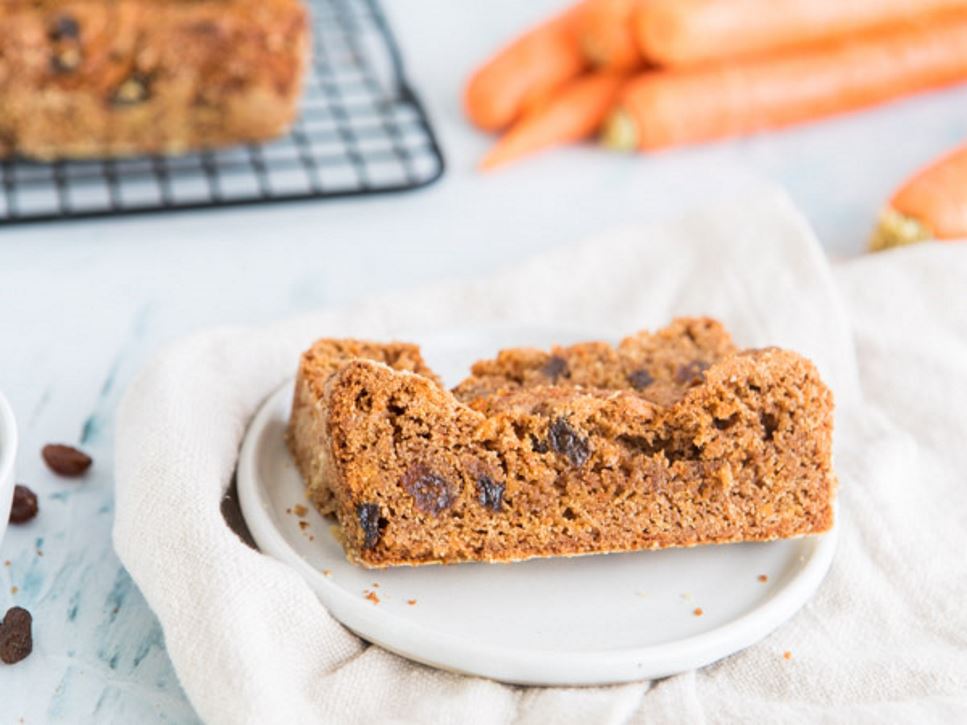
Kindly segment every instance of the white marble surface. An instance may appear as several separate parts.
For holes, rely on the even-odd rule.
[[[41,494],[42,515],[30,525],[11,528],[0,548],[0,599],[2,609],[17,602],[35,614],[35,654],[17,667],[0,667],[0,721],[193,722],[194,716],[166,656],[161,628],[111,550],[113,411],[126,384],[156,349],[175,338],[210,325],[259,323],[325,305],[344,304],[364,296],[447,278],[473,278],[604,227],[663,215],[770,181],[781,183],[807,213],[833,257],[858,253],[882,200],[899,180],[923,161],[962,139],[967,87],[935,93],[868,113],[770,136],[653,156],[621,157],[590,148],[565,150],[485,178],[473,173],[473,164],[489,141],[464,124],[457,99],[469,66],[525,22],[544,16],[557,2],[391,0],[389,11],[408,61],[411,75],[429,107],[447,154],[449,173],[440,184],[419,193],[374,199],[0,230],[0,386],[11,400],[23,432],[18,477]],[[83,445],[97,459],[92,472],[82,484],[55,479],[40,463],[39,448],[53,440]]]

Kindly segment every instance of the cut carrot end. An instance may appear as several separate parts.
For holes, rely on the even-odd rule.
[[[610,149],[621,151],[632,151],[638,148],[638,130],[633,116],[626,110],[622,108],[618,108],[609,115],[602,128],[600,139],[603,145]]]
[[[881,214],[876,228],[869,242],[870,251],[880,251],[892,248],[930,240],[935,237],[926,226],[914,218],[905,215],[888,206]]]

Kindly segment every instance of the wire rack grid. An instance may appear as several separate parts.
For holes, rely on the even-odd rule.
[[[445,161],[423,106],[406,79],[399,50],[376,0],[310,0],[314,34],[313,62],[307,76],[299,119],[287,135],[269,143],[178,155],[45,163],[10,158],[0,162],[0,224],[48,221],[329,198],[410,190],[430,184],[444,173]]]

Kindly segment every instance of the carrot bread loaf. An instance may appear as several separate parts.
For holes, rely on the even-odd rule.
[[[550,351],[510,350],[474,366],[472,376],[448,392],[432,374],[413,345],[322,340],[302,356],[289,431],[290,448],[307,484],[308,496],[323,513],[335,513],[349,559],[369,567],[480,560],[499,561],[782,538],[823,532],[831,528],[835,478],[831,468],[832,397],[812,363],[795,353],[774,348],[738,351],[719,324],[707,319],[682,319],[656,334],[639,333],[614,346],[592,342]]]
[[[0,4],[0,155],[18,154],[41,159],[167,153],[268,139],[284,131],[294,119],[309,48],[308,12],[299,0],[3,0]]]

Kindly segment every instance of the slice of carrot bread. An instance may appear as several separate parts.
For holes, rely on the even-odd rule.
[[[811,362],[794,353],[776,349],[736,352],[721,327],[708,320],[679,321],[656,335],[637,334],[609,352],[606,346],[577,346],[546,353],[512,351],[474,367],[475,375],[449,393],[429,373],[413,346],[321,342],[302,358],[290,430],[290,446],[307,482],[309,496],[322,511],[336,513],[349,559],[370,567],[478,560],[496,561],[782,538],[826,531],[831,527],[835,478],[831,469],[832,398]],[[637,386],[628,375],[644,369],[654,382]],[[679,371],[693,361],[694,375]]]

